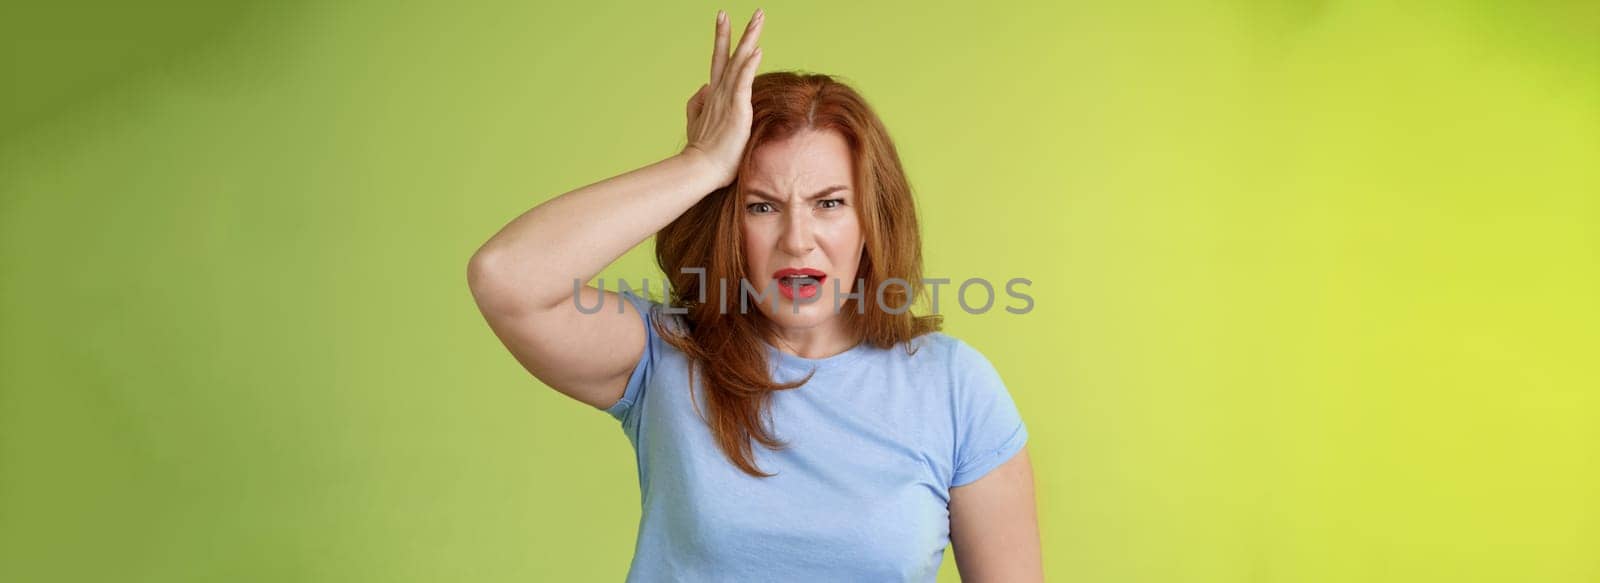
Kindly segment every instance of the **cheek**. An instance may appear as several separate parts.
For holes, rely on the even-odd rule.
[[[764,261],[771,244],[766,233],[758,226],[753,226],[747,223],[741,224],[742,246],[746,260],[751,266],[758,267]]]
[[[847,252],[858,253],[863,243],[862,235],[857,220],[852,219],[842,220],[824,226],[818,234],[829,247],[836,252]]]

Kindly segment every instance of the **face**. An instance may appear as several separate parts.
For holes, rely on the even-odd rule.
[[[764,289],[770,285],[777,297],[775,310],[771,299],[756,302],[765,316],[784,329],[813,328],[847,315],[844,295],[853,291],[864,242],[856,207],[860,200],[853,180],[853,163],[848,143],[838,132],[807,129],[783,141],[762,143],[752,154],[751,175],[744,177],[745,195],[742,216],[743,249],[752,288]],[[778,279],[796,269],[821,281]]]

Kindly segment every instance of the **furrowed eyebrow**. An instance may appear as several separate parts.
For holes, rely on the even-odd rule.
[[[833,185],[807,197],[807,201],[820,198],[841,190],[848,190],[848,187],[841,185]],[[771,202],[783,202],[783,200],[765,192],[754,189],[746,189],[747,194],[753,195]]]

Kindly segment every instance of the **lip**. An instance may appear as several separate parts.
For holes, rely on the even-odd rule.
[[[812,285],[801,286],[797,289],[791,286],[779,285],[779,293],[792,302],[797,294],[802,298],[807,299],[815,296],[819,293],[821,285],[827,276],[824,272],[810,268],[786,268],[778,271],[773,275],[773,279],[780,280],[785,277],[796,276],[807,276],[815,279],[816,283]]]
[[[825,273],[816,269],[803,267],[801,268],[785,268],[778,271],[773,275],[773,279],[780,279],[784,277],[799,275],[809,276],[820,280],[826,277]]]

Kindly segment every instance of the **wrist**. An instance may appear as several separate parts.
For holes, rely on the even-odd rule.
[[[690,168],[695,175],[704,179],[713,188],[718,188],[732,182],[731,177],[726,176],[724,171],[716,165],[707,153],[697,148],[691,146],[685,148],[673,158],[678,160],[684,166]]]

